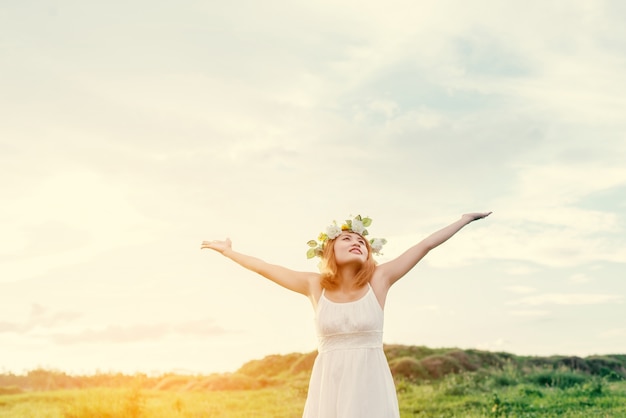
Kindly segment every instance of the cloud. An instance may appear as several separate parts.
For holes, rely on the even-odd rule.
[[[626,328],[614,328],[602,332],[598,335],[603,338],[617,338],[626,337]]]
[[[82,331],[73,333],[56,333],[45,336],[45,337],[58,344],[66,345],[70,344],[93,343],[130,343],[134,342],[159,340],[166,337],[174,335],[183,336],[195,336],[212,337],[224,335],[230,332],[217,325],[214,324],[212,320],[193,320],[172,324],[166,323],[130,325],[132,326],[111,325],[105,328],[99,329],[86,329]]]
[[[0,334],[4,333],[27,334],[35,337],[47,339],[59,344],[98,343],[124,343],[142,341],[158,340],[172,335],[185,336],[201,336],[210,337],[222,335],[233,332],[228,331],[217,325],[211,319],[199,320],[191,320],[175,323],[140,324],[136,325],[112,325],[98,329],[86,329],[75,332],[66,331],[62,332],[54,331],[60,329],[69,329],[68,325],[82,317],[82,313],[67,311],[55,311],[38,304],[33,304],[28,319],[23,322],[12,322],[4,321],[0,322]]]
[[[0,262],[10,261],[14,259],[38,257],[44,255],[58,254],[77,249],[89,243],[89,234],[84,230],[74,227],[63,222],[51,220],[40,223],[28,225],[22,228],[21,234],[17,231],[13,231],[18,238],[21,235],[22,240],[7,240],[4,248],[0,248]],[[19,246],[20,241],[24,242],[23,249]]]
[[[508,313],[513,316],[528,317],[544,317],[550,314],[552,312],[545,310],[516,310],[514,311],[509,311]]]
[[[587,203],[581,204],[597,193],[622,189],[626,183],[626,169],[621,162],[608,158],[579,162],[573,161],[567,162],[521,165],[515,169],[515,177],[506,196],[499,197],[489,205],[494,214],[481,233],[480,243],[477,238],[470,242],[470,236],[462,236],[470,250],[456,258],[461,260],[471,257],[489,258],[508,261],[513,260],[554,267],[570,267],[602,261],[621,263],[626,259],[626,245],[623,212],[615,205],[590,209]],[[624,154],[625,150],[617,151],[609,145],[604,150]],[[582,276],[576,276],[574,280],[582,280]]]
[[[536,273],[538,270],[536,266],[532,266],[528,264],[523,265],[521,264],[516,264],[514,265],[509,265],[504,268],[504,272],[509,275],[530,275]]]
[[[623,301],[624,297],[620,295],[604,294],[571,294],[548,293],[521,298],[507,303],[510,305],[528,305],[533,306],[554,304],[555,305],[591,305],[611,303],[620,303]]]
[[[569,277],[569,281],[573,282],[574,283],[586,283],[592,280],[585,274],[581,273],[576,273]]]
[[[438,311],[440,310],[440,306],[435,304],[430,304],[428,305],[421,305],[417,307],[417,310],[420,311]]]
[[[127,187],[90,169],[62,171],[44,178],[37,187],[30,187],[20,195],[0,205],[0,226],[6,231],[5,238],[0,246],[0,281],[14,281],[42,274],[54,269],[91,259],[120,245],[120,236],[123,236],[124,246],[148,242],[156,237],[163,224],[142,214],[126,195]]]
[[[0,333],[8,333],[27,334],[34,330],[50,328],[54,328],[74,321],[83,316],[81,313],[69,311],[51,311],[50,309],[38,304],[32,304],[30,315],[27,320],[23,322],[12,322],[4,321],[0,322]]]
[[[497,338],[497,339],[493,341],[477,343],[475,347],[481,350],[495,351],[499,351],[501,350],[506,346],[510,344],[510,341],[507,340],[503,338]]]
[[[505,289],[510,291],[514,293],[523,294],[532,293],[536,291],[536,289],[532,287],[526,286],[521,286],[517,285],[515,286],[509,286],[505,288]]]

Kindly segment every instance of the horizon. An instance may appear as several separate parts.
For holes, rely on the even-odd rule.
[[[369,234],[389,240],[377,261],[384,263],[467,212],[494,211],[487,219],[474,222],[430,254],[390,290],[385,311],[384,343],[510,352],[517,355],[598,355],[619,353],[626,345],[625,307],[626,297],[626,100],[626,6],[618,1],[512,4],[484,0],[468,4],[455,0],[350,4],[342,1],[308,4],[274,1],[258,4],[181,2],[174,6],[137,1],[131,4],[80,4],[64,0],[46,6],[28,0],[3,6],[0,22],[6,53],[2,55],[0,150],[2,197],[0,216],[0,370],[23,371],[41,367],[80,373],[96,370],[224,373],[265,355],[315,351],[316,341],[311,302],[237,266],[217,253],[199,249],[201,241],[231,237],[234,249],[295,270],[316,271],[318,261],[306,259],[307,243],[333,221],[359,214],[373,219]]]
[[[68,372],[60,369],[49,368],[38,368],[17,372],[0,370],[0,375],[26,376],[32,372],[39,371],[55,373],[61,373],[73,377],[83,377],[101,375],[110,375],[121,374],[127,376],[143,374],[149,378],[162,377],[169,374],[184,376],[206,376],[214,374],[232,374],[237,372],[242,368],[250,363],[258,362],[262,362],[269,357],[280,356],[284,357],[295,354],[307,355],[317,350],[313,350],[308,352],[296,352],[281,354],[269,354],[265,356],[248,360],[235,369],[221,372],[199,373],[193,370],[183,370],[153,371],[149,372],[143,371],[137,371],[130,373],[125,373],[121,371],[112,370],[108,371],[97,370],[84,374]],[[465,349],[457,347],[433,347],[419,346],[433,350],[448,350],[471,351],[487,352],[495,354],[510,354],[516,357],[550,359],[555,357],[588,359],[593,358],[609,356],[626,356],[626,353],[609,353],[585,356],[585,357],[561,355],[557,354],[545,356],[529,355],[520,355],[505,351],[499,351],[483,350],[471,348]],[[417,347],[408,345],[396,344],[383,344],[387,347],[391,346],[410,347]]]

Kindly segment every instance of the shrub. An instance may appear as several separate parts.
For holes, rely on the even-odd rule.
[[[457,396],[462,396],[479,391],[481,393],[484,389],[480,384],[480,378],[477,378],[476,374],[463,372],[458,374],[452,374],[448,375],[440,382],[439,389],[443,391],[446,395]]]
[[[211,375],[194,385],[191,389],[212,390],[252,390],[261,388],[261,384],[255,379],[249,376],[238,373],[231,374],[227,373],[228,374],[219,374]]]
[[[384,345],[384,351],[387,358],[391,360],[396,358],[411,357],[419,360],[420,359],[427,357],[431,355],[441,353],[448,350],[442,349],[434,349],[423,346],[415,346],[393,345]]]
[[[611,376],[618,375],[616,376],[626,377],[626,368],[622,361],[612,356],[593,356],[586,359],[592,373],[601,376]]]
[[[445,355],[432,355],[421,360],[420,363],[425,369],[430,377],[437,379],[451,373],[457,373],[463,370],[460,364],[455,358]]]
[[[16,386],[3,386],[5,387],[0,387],[0,395],[8,395],[19,394],[25,392],[20,388]]]
[[[318,353],[315,351],[310,353],[302,355],[292,364],[290,370],[289,370],[292,375],[296,375],[305,372],[311,372],[313,365]]]
[[[525,397],[544,397],[544,393],[539,389],[538,389],[534,387],[525,386],[525,385],[519,388],[519,394]]]
[[[603,379],[599,378],[594,378],[587,382],[582,385],[581,390],[583,394],[591,397],[595,397],[604,395],[606,391],[607,387]]]
[[[501,367],[515,358],[513,355],[508,353],[493,352],[483,351],[473,349],[469,349],[464,351],[475,360],[473,361],[481,368]]]
[[[574,356],[568,356],[566,357],[551,357],[554,359],[553,366],[554,369],[558,369],[563,367],[563,366],[573,370],[588,372],[591,370],[586,360],[580,357]]]
[[[158,381],[154,387],[154,389],[159,390],[179,390],[183,389],[196,379],[189,377],[189,376],[170,375],[164,377]]]
[[[412,357],[403,357],[395,359],[390,362],[390,368],[394,377],[404,379],[415,382],[419,380],[428,379],[430,376],[428,372],[425,368],[419,361]]]
[[[246,363],[236,372],[242,374],[252,377],[274,377],[289,371],[291,367],[302,355],[301,353],[293,353],[285,355],[269,355],[260,360],[253,360]]]
[[[540,386],[553,387],[563,389],[572,387],[578,385],[580,385],[590,380],[590,376],[579,372],[565,371],[540,371],[530,374],[527,378],[528,381]]]
[[[479,361],[471,356],[468,352],[461,350],[456,350],[446,353],[447,356],[451,357],[457,361],[463,369],[469,371],[473,371],[477,370],[481,366]]]

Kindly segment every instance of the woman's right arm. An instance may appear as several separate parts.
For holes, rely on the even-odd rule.
[[[201,249],[211,249],[220,253],[243,267],[260,275],[274,282],[283,287],[306,296],[310,297],[312,290],[312,285],[318,276],[318,273],[296,271],[277,265],[268,263],[258,258],[237,252],[232,249],[232,243],[230,239],[220,241],[202,241]]]

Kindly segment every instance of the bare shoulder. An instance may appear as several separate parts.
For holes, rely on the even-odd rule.
[[[384,274],[384,270],[377,267],[370,281],[370,285],[374,293],[382,308],[384,308],[386,299],[389,289],[389,284]]]

